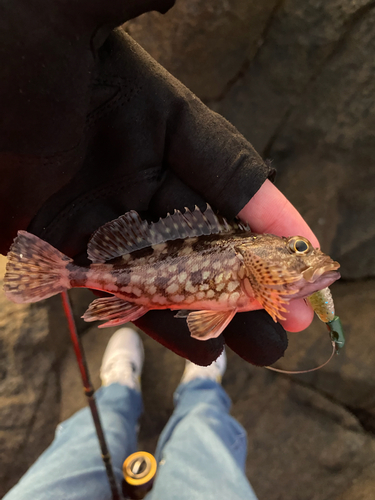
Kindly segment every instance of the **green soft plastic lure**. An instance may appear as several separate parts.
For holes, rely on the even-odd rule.
[[[326,323],[330,336],[331,340],[334,345],[336,354],[338,354],[345,344],[345,338],[343,329],[340,318],[335,315],[335,310],[332,295],[328,287],[314,293],[310,296],[307,299],[314,311],[321,321]]]

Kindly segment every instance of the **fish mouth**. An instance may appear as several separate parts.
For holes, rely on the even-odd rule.
[[[337,262],[330,259],[327,263],[318,267],[313,267],[311,266],[305,270],[302,274],[303,278],[309,283],[314,283],[318,281],[321,277],[329,274],[337,270],[341,265]]]
[[[293,300],[297,298],[304,298],[309,296],[317,291],[330,286],[341,277],[340,273],[335,270],[329,270],[323,274],[321,272],[320,275],[315,281],[311,282],[305,280],[304,278],[300,281],[294,284],[294,287],[298,289],[301,284],[301,281],[305,281],[302,285],[300,290],[296,293],[292,295]]]

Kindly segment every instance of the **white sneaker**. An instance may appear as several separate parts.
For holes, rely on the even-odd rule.
[[[222,353],[211,365],[207,366],[200,366],[193,363],[187,360],[185,364],[185,369],[180,382],[182,385],[196,378],[201,378],[210,379],[215,381],[221,384],[222,377],[226,369],[226,354],[224,349]]]
[[[136,331],[130,328],[121,328],[115,332],[109,341],[104,354],[100,371],[100,375],[103,386],[107,386],[113,383],[118,383],[140,391],[141,390],[140,381],[144,358],[144,350],[142,342]]]

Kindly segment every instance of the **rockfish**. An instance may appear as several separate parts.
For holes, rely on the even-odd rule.
[[[268,234],[254,234],[247,225],[240,222],[230,223],[215,214],[209,206],[203,214],[197,207],[192,212],[187,209],[183,214],[178,211],[155,223],[144,222],[134,210],[98,228],[88,243],[88,256],[92,263],[89,268],[78,266],[68,257],[38,237],[20,230],[9,252],[4,287],[7,297],[16,303],[35,302],[74,287],[83,287],[110,292],[113,296],[93,300],[83,317],[87,321],[106,320],[101,326],[113,326],[136,320],[150,310],[159,309],[179,310],[177,317],[186,317],[191,336],[203,340],[219,336],[236,313],[264,308],[274,320],[283,319],[282,313],[287,312],[286,306],[290,300],[307,296],[330,285],[341,276],[337,271],[339,265],[301,236],[281,237]]]

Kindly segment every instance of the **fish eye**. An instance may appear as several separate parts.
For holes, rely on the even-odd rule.
[[[302,237],[296,236],[298,237],[293,237],[289,239],[288,247],[291,252],[300,255],[304,255],[308,253],[312,250],[312,246],[310,242],[306,239]]]

